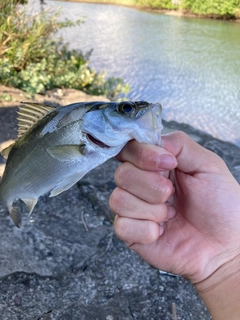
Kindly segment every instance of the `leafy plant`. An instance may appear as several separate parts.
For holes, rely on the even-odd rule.
[[[136,0],[136,4],[140,6],[147,7],[154,9],[175,9],[173,10],[182,9],[188,11],[192,13],[206,15],[211,15],[219,17],[228,18],[239,18],[240,14],[240,0]]]
[[[79,25],[84,20],[58,22],[60,11],[54,12],[46,10],[36,13],[30,13],[24,7],[19,5],[17,0],[8,0],[0,5],[0,83],[16,87],[25,91],[33,96],[36,93],[43,93],[48,89],[65,87],[70,88],[81,89],[88,93],[99,95],[105,95],[112,99],[116,99],[119,94],[127,92],[128,86],[124,84],[122,79],[116,78],[106,79],[106,72],[98,73],[89,67],[88,62],[91,52],[84,55],[82,52],[68,49],[68,44],[64,43],[60,37],[56,39],[53,37],[59,29]]]
[[[187,0],[183,0],[181,4],[182,8],[190,11],[193,13],[198,14],[215,15],[220,17],[231,18],[235,18],[240,9],[240,0]]]

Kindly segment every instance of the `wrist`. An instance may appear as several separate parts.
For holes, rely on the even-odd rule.
[[[240,254],[233,259],[227,262],[220,267],[211,275],[206,279],[194,285],[198,293],[204,302],[214,320],[226,320],[224,319],[239,320],[240,318]]]

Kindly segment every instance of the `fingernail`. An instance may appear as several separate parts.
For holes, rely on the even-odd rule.
[[[176,210],[174,206],[170,204],[168,206],[168,211],[167,218],[168,220],[173,218],[176,214]]]
[[[176,158],[174,156],[165,154],[166,155],[163,155],[159,156],[158,161],[158,167],[159,169],[170,170],[174,169],[177,165],[178,164]]]

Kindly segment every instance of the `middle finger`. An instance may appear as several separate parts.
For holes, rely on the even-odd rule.
[[[125,162],[119,166],[116,171],[114,177],[116,184],[121,188],[125,190],[146,202],[153,204],[165,203],[173,193],[173,186],[170,180],[164,177],[156,172],[145,171],[138,168],[128,162]]]

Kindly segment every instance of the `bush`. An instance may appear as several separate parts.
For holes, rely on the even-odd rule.
[[[158,9],[156,8],[163,9],[175,9],[179,8],[175,5],[173,3],[171,0],[136,0],[136,3],[141,6],[148,7],[149,7],[153,9]]]
[[[211,15],[219,17],[230,18],[235,18],[240,16],[240,0],[136,0],[136,4],[154,9],[180,9],[186,10],[192,13],[206,15]]]
[[[197,14],[214,15],[223,17],[228,18],[232,18],[236,17],[237,14],[240,9],[240,0],[213,0],[215,1],[209,0],[183,0],[181,4],[181,8],[188,10],[193,13]]]
[[[0,83],[16,87],[25,91],[33,96],[36,93],[44,93],[46,90],[56,88],[69,88],[80,89],[88,93],[99,95],[105,95],[112,100],[117,98],[119,94],[128,92],[129,88],[122,79],[116,78],[106,79],[106,72],[98,73],[89,67],[88,62],[91,52],[84,55],[80,51],[68,49],[68,44],[62,42],[61,38],[54,39],[55,33],[61,28],[74,26],[84,22],[81,20],[74,22],[69,21],[59,22],[58,19],[60,11],[54,12],[46,10],[34,14],[26,10],[23,6],[19,5],[17,0],[8,0],[4,3],[0,4]]]

